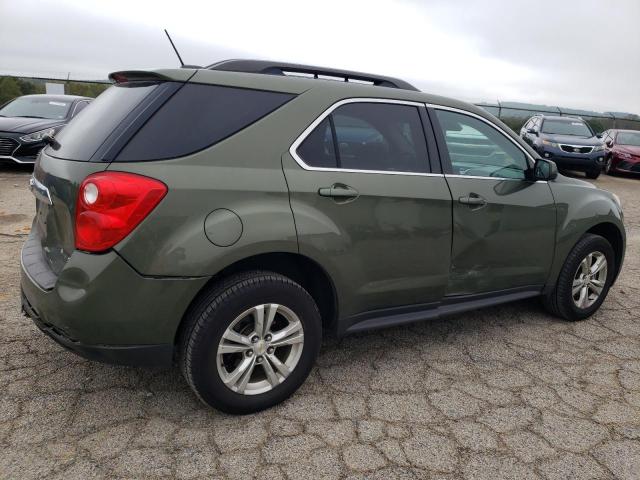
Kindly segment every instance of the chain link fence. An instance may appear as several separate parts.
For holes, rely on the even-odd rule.
[[[528,119],[535,114],[539,114],[580,117],[586,122],[598,133],[614,128],[617,129],[623,129],[640,130],[640,116],[632,114],[607,112],[603,113],[549,106],[525,105],[512,102],[496,102],[495,104],[485,103],[478,103],[477,105],[500,119],[517,133],[519,133],[521,128]]]

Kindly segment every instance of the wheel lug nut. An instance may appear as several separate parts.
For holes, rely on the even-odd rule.
[[[246,352],[246,356],[249,357],[253,356],[253,351],[251,350],[247,350]]]
[[[251,342],[253,343],[257,343],[259,339],[259,337],[258,336],[254,336],[251,338]]]
[[[269,354],[273,354],[275,349],[273,348],[275,347],[270,347],[267,349],[267,353]]]
[[[262,356],[258,356],[256,359],[256,363],[262,363],[263,359],[263,357]]]
[[[270,334],[268,334],[265,336],[265,340],[267,341],[271,341],[272,337]]]

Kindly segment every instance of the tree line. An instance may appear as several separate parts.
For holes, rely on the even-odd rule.
[[[26,79],[14,77],[0,76],[0,106],[11,100],[22,95],[37,94],[45,94],[45,80]],[[69,81],[64,83],[65,87],[65,93],[71,95],[77,95],[90,97],[94,98],[108,88],[109,84]]]

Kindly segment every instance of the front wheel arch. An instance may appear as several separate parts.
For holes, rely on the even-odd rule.
[[[601,223],[592,227],[584,233],[587,234],[593,234],[601,236],[607,240],[611,245],[614,251],[615,261],[614,282],[617,277],[621,269],[624,252],[624,242],[622,234],[616,225],[607,222],[605,223]]]

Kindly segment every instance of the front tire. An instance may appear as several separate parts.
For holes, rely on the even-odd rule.
[[[286,277],[272,272],[256,271],[233,276],[214,286],[187,315],[185,328],[180,345],[180,365],[184,376],[193,390],[205,404],[227,413],[244,414],[256,412],[278,404],[294,393],[306,379],[314,364],[320,348],[322,331],[319,311],[312,297],[298,284]]]
[[[606,239],[598,235],[586,234],[581,238],[568,255],[561,270],[556,284],[553,290],[543,296],[543,303],[548,310],[555,315],[570,321],[575,321],[587,318],[597,311],[606,297],[614,277],[615,269],[615,257],[613,249]]]
[[[600,176],[601,172],[601,168],[600,167],[596,167],[596,168],[590,170],[585,173],[587,178],[592,179],[596,179]]]

